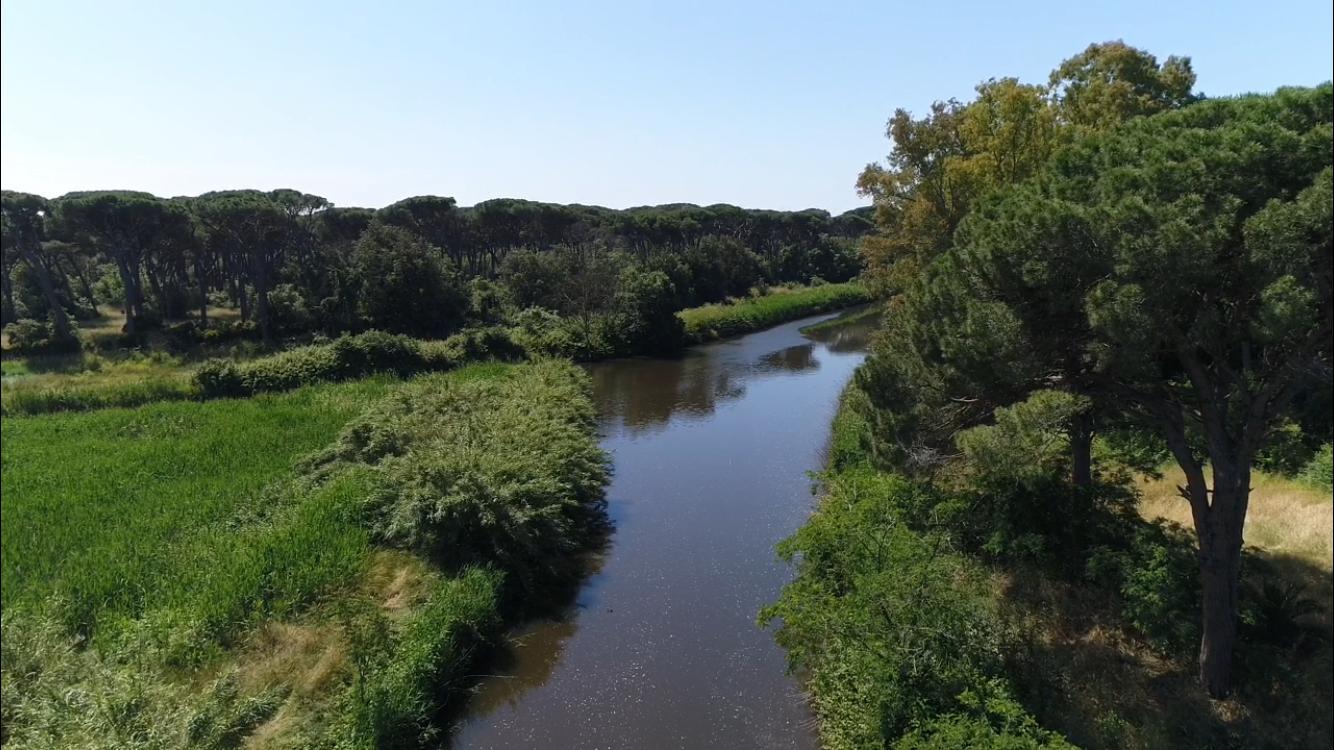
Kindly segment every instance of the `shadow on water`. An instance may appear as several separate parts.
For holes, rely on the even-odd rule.
[[[803,693],[784,668],[786,659],[769,634],[755,626],[756,614],[790,578],[790,570],[776,558],[772,545],[795,530],[809,513],[811,498],[806,471],[818,468],[837,396],[859,361],[874,320],[849,322],[850,333],[824,326],[811,337],[799,333],[801,326],[836,317],[827,315],[690,350],[676,359],[628,359],[588,365],[604,448],[614,456],[614,474],[607,509],[616,531],[567,608],[515,631],[457,714],[451,744],[454,748],[566,747],[735,747],[814,748],[816,744]]]

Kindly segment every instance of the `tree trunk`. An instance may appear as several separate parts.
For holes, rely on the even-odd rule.
[[[3,301],[0,307],[0,325],[7,324],[16,320],[16,313],[12,283],[11,278],[11,272],[9,268],[4,268],[0,275],[0,281],[3,285]]]
[[[1216,449],[1210,451],[1213,474],[1212,501],[1205,512],[1195,514],[1202,590],[1202,624],[1198,679],[1213,699],[1225,698],[1232,693],[1233,659],[1238,636],[1239,609],[1240,558],[1243,541],[1242,533],[1248,502],[1250,473],[1249,458],[1226,454]]]
[[[254,264],[253,272],[256,300],[256,312],[263,341],[267,343],[272,341],[272,334],[268,293],[268,272],[267,263],[261,259]]]
[[[1199,679],[1211,698],[1224,699],[1231,693],[1233,660],[1238,628],[1238,594],[1240,549],[1224,543],[1216,543],[1211,551],[1201,549],[1200,560],[1203,593],[1202,610],[1202,632],[1199,660]]]
[[[136,283],[126,263],[118,261],[117,266],[121,277],[124,294],[124,312],[126,320],[122,331],[129,336],[136,333],[138,328],[137,324],[138,308],[135,297],[137,289]]]
[[[48,305],[48,310],[53,326],[53,332],[56,338],[62,340],[68,339],[71,334],[70,324],[62,303],[57,293],[49,271],[38,255],[30,248],[22,248],[21,253],[24,260],[36,274],[41,289]]]
[[[1092,415],[1085,413],[1075,415],[1070,434],[1070,442],[1072,469],[1072,483],[1078,487],[1090,487],[1093,483],[1091,450],[1094,433],[1093,420]]]

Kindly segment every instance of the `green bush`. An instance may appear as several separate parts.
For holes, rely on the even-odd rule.
[[[1329,492],[1334,491],[1334,446],[1326,442],[1300,472],[1299,477],[1300,481],[1312,487]]]
[[[10,323],[4,327],[3,332],[8,339],[10,348],[16,353],[31,354],[76,351],[81,347],[77,334],[71,333],[69,337],[61,338],[56,337],[50,324],[44,321],[25,318]]]
[[[568,363],[546,361],[520,368],[505,378],[484,380],[428,379],[412,383],[348,426],[334,446],[312,459],[309,467],[318,475],[349,466],[373,466],[382,478],[366,503],[374,530],[389,543],[425,551],[450,569],[481,563],[498,565],[524,593],[535,594],[578,575],[577,551],[589,543],[602,522],[602,492],[608,478],[608,461],[593,437],[594,413],[583,372]]]
[[[318,382],[355,379],[378,373],[389,373],[405,376],[418,372],[447,370],[464,361],[453,356],[449,347],[431,347],[407,336],[371,331],[360,334],[342,336],[330,343],[304,346],[246,362],[215,360],[205,363],[196,371],[195,382],[203,396],[210,398],[244,396],[267,392],[283,391]]]
[[[826,496],[808,523],[779,547],[780,554],[797,565],[797,577],[760,619],[780,622],[776,638],[787,651],[791,668],[805,675],[826,748],[881,748],[920,723],[963,707],[958,696],[985,687],[1001,675],[1004,647],[1010,637],[995,615],[982,572],[948,549],[948,544],[937,535],[916,533],[904,521],[904,508],[921,507],[927,491],[906,479],[860,467],[826,477]]]
[[[1098,546],[1088,556],[1086,571],[1091,580],[1119,594],[1122,618],[1160,652],[1168,654],[1186,652],[1198,646],[1200,593],[1198,566],[1193,539],[1189,533],[1175,524],[1141,522],[1128,534],[1129,540]]]
[[[922,723],[894,743],[893,750],[1075,750],[1075,746],[1056,733],[1043,729],[1024,708],[1008,696],[1002,683],[993,681],[983,685],[983,692],[967,691],[959,697],[959,702],[966,710],[935,717]]]

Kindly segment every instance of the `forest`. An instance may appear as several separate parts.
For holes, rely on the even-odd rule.
[[[679,348],[672,312],[745,294],[755,285],[848,281],[861,270],[854,242],[870,227],[867,209],[834,216],[824,211],[779,212],[718,206],[671,205],[620,210],[503,199],[460,208],[452,198],[417,195],[377,210],[335,207],[322,197],[293,190],[238,190],[167,199],[126,191],[73,193],[53,199],[9,191],[3,194],[3,317],[10,346],[27,353],[76,348],[78,321],[97,318],[100,304],[123,310],[121,346],[137,346],[148,332],[159,331],[181,346],[249,337],[268,343],[315,332],[329,336],[372,329],[438,339],[469,325],[491,325],[526,314],[531,328],[557,329],[574,339],[567,354],[590,356]]]
[[[868,279],[889,302],[879,340],[843,397],[822,504],[812,520],[780,548],[800,573],[762,620],[773,619],[794,668],[807,676],[826,746],[833,748],[1322,747],[1330,744],[1330,486],[1334,91],[1329,84],[1225,99],[1196,94],[1191,63],[1115,43],[1095,44],[1059,65],[1044,83],[995,78],[978,85],[975,100],[939,102],[922,118],[900,110],[889,120],[890,157],[862,172],[859,185],[874,202],[877,229],[863,240]]]

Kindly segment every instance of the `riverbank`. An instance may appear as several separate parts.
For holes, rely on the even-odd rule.
[[[872,298],[866,288],[856,281],[839,284],[829,284],[801,287],[776,287],[761,295],[723,303],[711,304],[684,310],[678,313],[684,325],[687,342],[699,343],[726,338],[764,329],[784,322],[870,302]]]
[[[599,544],[606,527],[602,498],[608,464],[596,441],[586,375],[568,363],[540,362],[520,365],[476,365],[404,382],[383,378],[302,387],[282,394],[23,417],[6,416],[3,437],[3,709],[6,747],[101,747],[108,741],[138,745],[209,747],[403,746],[440,736],[439,709],[454,699],[471,664],[507,626],[532,615],[582,575],[581,555]]]
[[[784,655],[769,633],[755,626],[755,613],[791,579],[792,569],[774,556],[773,545],[798,528],[810,513],[812,499],[807,473],[821,466],[838,394],[863,358],[874,321],[847,323],[837,335],[805,336],[801,329],[828,316],[791,322],[726,341],[696,346],[677,357],[617,359],[583,365],[592,380],[602,446],[615,460],[608,511],[617,526],[611,544],[569,610],[512,635],[508,657],[495,662],[459,721],[452,745],[455,750],[605,747],[650,750],[717,747],[811,750],[819,746],[798,680],[784,671]]]
[[[467,329],[441,340],[425,340],[373,331],[342,336],[324,343],[302,344],[268,354],[250,352],[193,363],[161,351],[149,353],[128,352],[118,358],[91,353],[54,356],[6,356],[0,396],[0,412],[7,416],[136,406],[165,401],[194,401],[281,391],[321,382],[337,382],[381,373],[405,377],[424,372],[443,372],[471,363],[493,360],[514,361],[528,358],[584,352],[588,347],[552,343],[552,332],[541,328],[498,325]],[[761,330],[786,321],[861,304],[867,300],[865,289],[855,283],[776,288],[766,294],[729,303],[692,308],[677,313],[689,344]],[[596,361],[617,356],[614,350],[608,355],[583,357],[580,361]]]
[[[1334,734],[1327,708],[1331,700],[1329,592],[1332,575],[1328,544],[1286,516],[1296,507],[1327,530],[1330,500],[1294,482],[1256,473],[1248,524],[1246,561],[1241,688],[1227,701],[1208,701],[1198,689],[1194,659],[1199,598],[1193,537],[1178,525],[1162,521],[1181,512],[1170,477],[1129,486],[1111,477],[1095,496],[1082,498],[1070,488],[1044,491],[988,472],[982,455],[993,451],[1049,460],[1064,450],[1028,418],[1023,432],[1009,432],[1009,414],[961,441],[965,463],[933,482],[884,471],[872,459],[866,398],[854,385],[845,392],[836,418],[819,510],[778,549],[799,568],[797,578],[760,619],[777,624],[776,637],[806,683],[826,747],[839,749],[993,747],[1068,748],[1324,747]],[[991,461],[1000,470],[1017,462]]]

